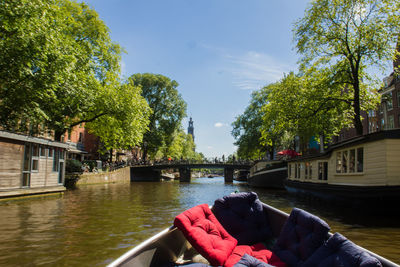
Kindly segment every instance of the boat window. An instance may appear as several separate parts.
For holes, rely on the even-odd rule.
[[[342,163],[342,159],[341,152],[337,152],[336,163],[336,172],[339,173],[341,172]]]
[[[46,157],[46,148],[44,146],[40,146],[40,157]]]
[[[349,171],[350,173],[354,173],[355,171],[355,149],[351,149],[350,151],[349,166]]]
[[[309,162],[306,162],[305,165],[305,179],[308,179],[308,172],[309,166]]]
[[[363,149],[362,147],[357,149],[357,172],[363,172]]]
[[[337,152],[336,157],[336,173],[350,173],[363,172],[363,149],[361,146],[360,148],[356,148]]]
[[[58,172],[59,158],[59,152],[58,148],[56,148],[54,149],[53,158],[53,172]]]
[[[34,172],[38,172],[39,170],[39,145],[35,144],[33,144],[32,147],[32,156],[31,171]]]
[[[343,151],[342,154],[342,173],[347,173],[347,167],[348,155],[348,151]]]
[[[323,174],[323,166],[322,164],[324,163],[320,162],[318,164],[318,179],[321,180],[322,180]]]
[[[328,162],[319,162],[318,165],[318,179],[321,180],[327,180],[328,174]]]
[[[299,163],[298,166],[298,177],[300,180],[301,176],[301,165],[303,164]]]

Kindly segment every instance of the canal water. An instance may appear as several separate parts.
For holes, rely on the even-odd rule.
[[[175,216],[187,209],[201,203],[213,204],[214,200],[235,191],[255,191],[262,201],[289,213],[294,206],[299,207],[320,216],[331,226],[333,232],[339,232],[361,245],[395,262],[400,264],[400,222],[398,217],[380,213],[342,208],[338,210],[318,203],[297,199],[289,195],[284,191],[275,191],[251,188],[240,182],[225,185],[223,177],[193,179],[190,184],[173,181],[166,182],[126,183],[82,186],[76,189],[67,191],[63,196],[44,197],[20,200],[0,201],[0,266],[104,266],[140,242],[171,225]]]

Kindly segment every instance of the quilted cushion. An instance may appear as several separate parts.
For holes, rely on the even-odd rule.
[[[289,265],[293,266],[301,264],[317,250],[327,239],[330,228],[327,223],[316,216],[298,208],[294,208],[284,225],[275,245],[272,250],[276,253],[279,258]]]
[[[237,239],[239,245],[250,245],[264,241],[272,235],[269,222],[263,211],[262,203],[258,198],[257,194],[253,192],[242,192],[240,193],[232,194],[216,200],[213,206],[212,210],[219,221],[222,225],[231,235]]]
[[[335,233],[333,236],[328,239],[326,243],[317,250],[309,259],[305,261],[302,267],[312,267],[316,266],[325,267],[355,267],[359,266],[366,267],[375,267],[382,266],[378,260],[367,253],[339,233]]]
[[[224,266],[229,267],[233,266],[240,261],[244,254],[247,254],[261,261],[277,267],[283,267],[287,265],[279,259],[273,252],[267,249],[266,248],[262,243],[258,243],[256,244],[251,246],[245,245],[240,245],[235,248],[232,253],[226,261]]]
[[[273,267],[273,266],[266,263],[262,262],[255,258],[247,254],[244,254],[238,263],[237,263],[232,267]]]
[[[177,216],[174,221],[174,225],[181,230],[184,235],[194,248],[213,265],[223,265],[228,257],[230,255],[237,244],[237,240],[234,238],[223,228],[209,208],[207,204],[202,204],[189,209]]]

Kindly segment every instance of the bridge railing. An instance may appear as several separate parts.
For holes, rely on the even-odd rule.
[[[225,161],[219,158],[207,158],[202,160],[188,159],[177,159],[179,160],[172,159],[152,160],[131,162],[130,164],[131,166],[140,165],[170,165],[191,164],[219,164],[246,165],[252,165],[254,161],[240,159]]]

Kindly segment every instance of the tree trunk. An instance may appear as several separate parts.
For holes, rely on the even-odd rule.
[[[110,155],[110,159],[109,157],[110,163],[112,163],[113,155],[113,151],[112,147],[109,151]]]
[[[360,98],[360,92],[359,83],[357,79],[354,85],[354,102],[353,106],[354,110],[354,123],[357,135],[363,135],[363,126],[361,121],[361,117]]]

